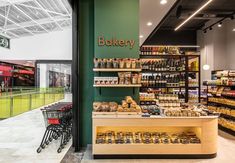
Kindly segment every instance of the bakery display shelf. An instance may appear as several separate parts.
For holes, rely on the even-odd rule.
[[[234,121],[235,121],[235,117],[233,116],[221,113],[220,112],[220,117]]]
[[[152,158],[151,156],[156,158],[160,158],[165,155],[170,156],[173,158],[185,158],[186,155],[192,158],[212,158],[216,156],[217,150],[217,139],[218,125],[217,127],[218,120],[218,116],[204,117],[191,117],[187,118],[183,117],[168,117],[154,116],[158,118],[151,117],[147,118],[143,117],[137,118],[110,118],[94,117],[92,118],[93,134],[93,144],[92,153],[94,158],[109,158],[105,156],[110,156],[110,158],[114,158],[123,156],[126,158],[136,158],[137,155],[141,156],[141,158],[147,157],[148,158]],[[108,131],[123,132],[156,132],[179,133],[190,131],[194,132],[199,138],[201,143],[199,144],[171,144],[173,143],[165,144],[102,144],[96,144],[97,132],[106,132]]]
[[[93,68],[93,71],[96,72],[141,72],[141,69],[132,69],[124,68],[126,69],[116,68]]]
[[[232,130],[221,125],[218,125],[218,128],[223,131],[230,134],[231,135],[235,136],[235,131]]]
[[[213,85],[210,84],[208,85],[204,85],[206,86],[219,87],[235,87],[235,85],[215,85],[211,84]]]
[[[208,104],[213,104],[217,106],[221,106],[230,108],[231,109],[235,109],[235,106],[230,105],[226,104],[222,104],[217,102],[208,101]]]
[[[94,84],[93,87],[101,87],[99,88],[103,87],[102,88],[108,87],[106,88],[119,87],[131,87],[129,88],[134,87],[141,87],[141,84],[131,84],[127,85],[123,84],[111,85],[98,85]]]

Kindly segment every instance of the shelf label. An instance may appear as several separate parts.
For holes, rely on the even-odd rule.
[[[10,39],[0,35],[0,47],[6,48],[10,49]]]
[[[135,40],[129,40],[117,39],[114,37],[111,39],[105,39],[105,37],[103,36],[98,36],[98,46],[114,46],[125,47],[129,47],[129,49],[133,49],[133,48],[135,44]]]

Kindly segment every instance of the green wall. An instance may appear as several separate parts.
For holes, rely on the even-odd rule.
[[[93,73],[92,69],[93,69],[94,47],[94,0],[81,0],[79,10],[80,8],[79,15],[79,29],[80,37],[79,41],[80,41],[79,45],[80,50],[79,61],[79,75],[80,97],[79,101],[80,117],[81,121],[80,126],[80,142],[81,146],[85,147],[87,144],[91,144],[91,132],[92,124],[91,126],[92,120],[91,121],[92,113],[92,103],[94,100],[94,90],[92,84],[93,86]]]
[[[95,35],[94,33],[95,38],[94,42],[95,48],[95,57],[98,58],[139,58],[139,0],[95,0]],[[138,93],[138,88],[122,88],[101,88],[101,93],[99,88],[95,88],[95,101],[113,101],[120,102],[124,97],[128,95],[133,96],[137,101]],[[104,38],[109,40],[113,38],[120,40],[134,40],[135,44],[133,48],[128,47],[112,46],[98,46],[98,36],[103,36]],[[117,73],[110,74],[106,73],[102,73],[101,76],[117,76]],[[98,76],[98,72],[94,75]]]
[[[138,88],[133,89],[131,88],[101,88],[101,95],[98,88],[93,88],[93,77],[98,75],[98,73],[93,73],[93,57],[102,58],[138,58],[139,56],[139,0],[81,0],[80,7],[80,24],[79,28],[80,34],[80,59],[79,61],[80,65],[79,69],[80,75],[80,101],[81,135],[80,140],[82,147],[92,143],[92,106],[93,101],[115,101],[119,102],[125,96],[129,95],[134,96],[137,100],[138,92]],[[131,49],[128,47],[100,46],[97,44],[98,36],[103,36],[107,39],[112,39],[114,36],[116,39],[129,40],[135,40],[135,46]],[[113,75],[117,76],[117,74],[112,74],[102,73],[101,76],[108,76]]]

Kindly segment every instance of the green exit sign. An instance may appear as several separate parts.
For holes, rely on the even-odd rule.
[[[0,35],[0,47],[6,48],[10,49],[10,39]]]

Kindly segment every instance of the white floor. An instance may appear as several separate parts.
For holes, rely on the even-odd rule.
[[[55,142],[51,144],[39,154],[36,151],[40,143],[42,138],[45,131],[45,126],[43,117],[41,113],[40,109],[35,109],[35,110],[28,112],[22,114],[5,120],[0,121],[0,163],[58,163],[61,161],[71,145],[71,140],[62,151],[59,155],[57,152],[57,149],[59,145],[59,141]],[[71,95],[66,95],[65,101],[71,101]]]
[[[86,151],[83,158],[82,163],[235,163],[235,138],[228,135],[222,132],[219,134],[223,136],[218,136],[218,150],[217,157],[213,159],[148,159],[150,160],[142,159],[138,159],[127,160],[129,159],[121,160],[114,160],[116,159],[111,160],[107,159],[103,160],[94,160],[92,159],[91,148],[86,150]]]

